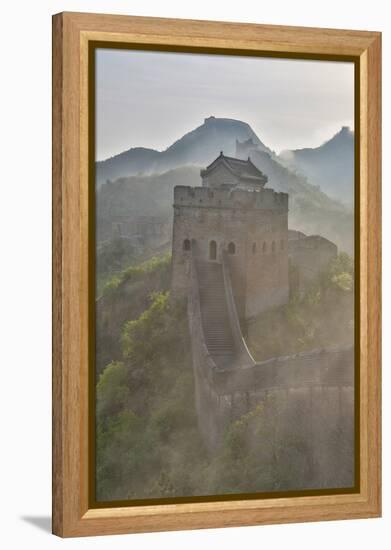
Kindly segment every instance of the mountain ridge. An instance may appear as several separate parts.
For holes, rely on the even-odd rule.
[[[262,151],[273,153],[258,137],[248,123],[234,119],[226,118],[218,118],[211,116],[204,119],[204,123],[185,134],[164,150],[160,151],[144,147],[131,148],[102,161],[96,161],[96,182],[98,187],[108,180],[135,175],[161,173],[185,165],[198,165],[202,166],[210,164],[222,149],[229,156],[234,156],[236,140],[244,141],[251,138]]]
[[[282,152],[278,156],[279,161],[289,169],[304,176],[312,183],[318,186],[327,194],[331,197],[339,200],[348,205],[352,205],[354,196],[353,190],[354,178],[354,133],[348,126],[343,126],[340,130],[329,139],[316,148],[307,148],[292,150],[286,150]]]
[[[201,186],[200,169],[208,165],[223,151],[225,155],[247,159],[249,155],[252,161],[268,178],[267,186],[289,194],[290,226],[309,234],[320,234],[335,242],[343,250],[351,252],[353,248],[353,217],[351,207],[346,208],[341,200],[352,195],[353,173],[349,173],[349,162],[354,169],[353,133],[347,128],[343,128],[329,140],[318,147],[292,151],[288,158],[276,154],[262,142],[247,123],[230,119],[207,117],[201,125],[187,133],[163,151],[140,147],[127,150],[103,162],[97,162],[98,214],[101,229],[105,228],[98,238],[108,238],[113,219],[119,215],[133,217],[142,212],[170,217],[173,187],[177,185]],[[338,175],[338,170],[342,172],[346,195],[341,194],[341,179]],[[335,195],[330,191],[330,182],[334,184]],[[324,180],[319,183],[319,171]]]

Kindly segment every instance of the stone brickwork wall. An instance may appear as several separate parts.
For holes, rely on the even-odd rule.
[[[170,220],[165,217],[151,216],[145,216],[127,217],[119,217],[112,221],[112,227],[111,238],[134,238],[147,245],[152,243],[156,246],[169,242],[171,231],[171,225]]]
[[[330,463],[330,453],[335,453],[332,463],[337,464],[342,450],[335,447],[335,440],[338,435],[344,444],[343,453],[348,448],[353,449],[354,419],[354,352],[352,347],[322,349],[274,358],[260,362],[243,361],[238,353],[228,368],[217,367],[205,344],[199,295],[197,275],[193,260],[190,260],[190,289],[188,303],[188,316],[192,347],[193,367],[195,381],[196,405],[200,431],[209,448],[213,449],[219,444],[221,437],[229,423],[252,410],[260,403],[267,403],[269,398],[280,401],[277,428],[286,431],[288,436],[302,437],[309,443],[312,458],[319,468]],[[235,316],[234,308],[230,315]]]
[[[199,187],[176,186],[174,190],[174,205],[172,275],[172,296],[188,297],[188,316],[191,339],[197,413],[200,431],[210,449],[217,447],[227,425],[261,403],[265,404],[265,415],[272,414],[271,401],[278,404],[278,418],[271,422],[278,437],[303,441],[308,447],[306,453],[316,480],[316,486],[330,486],[331,480],[335,480],[337,467],[343,462],[339,487],[353,484],[354,406],[354,357],[352,348],[318,350],[256,363],[249,353],[240,330],[240,321],[249,320],[269,308],[287,303],[289,298],[289,260],[300,266],[301,281],[307,281],[337,253],[336,246],[322,237],[308,237],[298,232],[290,234],[292,238],[288,243],[288,195],[261,187],[250,190],[240,187],[229,188],[235,181],[220,168],[215,179]],[[232,329],[232,338],[228,362],[221,363],[213,345],[208,349],[205,337],[196,262],[221,262],[227,309],[223,308]],[[210,169],[209,176],[213,178],[214,172]]]
[[[221,262],[223,250],[228,252],[229,261],[235,298],[239,316],[247,319],[256,315],[269,307],[286,303],[289,292],[287,234],[288,196],[283,193],[277,193],[270,189],[252,191],[218,188],[176,186],[174,193],[173,258],[172,290],[174,295],[188,296],[190,275],[189,263],[192,251],[200,259],[211,259],[211,246],[215,242],[216,250],[215,261]]]
[[[303,289],[309,283],[328,265],[331,260],[337,256],[338,250],[336,245],[327,239],[318,235],[305,236],[303,233],[290,231],[288,244],[289,252],[289,258],[292,264],[297,268],[298,274],[298,279],[297,284],[299,289]]]
[[[210,451],[217,448],[228,424],[262,404],[265,420],[273,429],[273,439],[287,442],[294,441],[306,446],[300,452],[309,458],[316,488],[330,487],[331,482],[340,486],[352,486],[354,482],[354,397],[353,354],[337,353],[325,350],[321,353],[322,359],[318,362],[317,352],[310,357],[288,357],[284,367],[276,365],[279,379],[278,383],[263,386],[260,377],[258,383],[244,387],[236,386],[235,375],[238,379],[243,373],[227,373],[232,390],[228,393],[220,393],[215,379],[212,384],[203,370],[198,370],[195,374],[197,398],[196,402],[201,431]],[[328,369],[334,370],[334,376],[321,376]],[[310,376],[305,376],[306,369],[313,371]],[[290,370],[295,376],[294,381],[290,376]],[[337,367],[342,371],[341,375],[336,372]],[[310,480],[307,488],[312,488]],[[216,372],[214,378],[219,377]],[[253,367],[259,370],[260,366]]]
[[[353,450],[354,430],[354,357],[353,348],[315,350],[290,356],[278,357],[258,363],[246,368],[234,367],[219,370],[214,364],[203,341],[201,317],[194,313],[194,307],[198,307],[196,297],[189,305],[189,320],[193,353],[193,362],[196,391],[196,404],[200,430],[209,448],[217,447],[229,423],[252,410],[260,403],[267,403],[269,398],[277,399],[279,403],[278,425],[280,430],[286,430],[288,436],[302,437],[309,442],[314,461],[320,466],[329,463],[329,456],[332,448],[338,458],[338,450],[330,446],[335,442],[336,432]]]

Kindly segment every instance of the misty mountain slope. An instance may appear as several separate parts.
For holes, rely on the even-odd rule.
[[[107,159],[96,163],[96,182],[98,186],[104,183],[108,180],[115,180],[121,177],[138,173],[153,172],[155,164],[160,156],[160,152],[152,149],[137,147],[138,148],[133,148]]]
[[[112,223],[122,217],[129,219],[142,215],[151,216],[167,216],[170,220],[172,216],[173,188],[177,185],[185,185],[196,186],[200,184],[200,167],[189,166],[175,169],[164,173],[147,176],[131,176],[127,178],[120,178],[114,182],[105,183],[97,191],[97,240],[101,241],[111,237]]]
[[[172,204],[173,198],[173,188],[177,185],[201,186],[200,167],[192,166],[185,166],[164,173],[147,176],[132,176],[102,185],[99,189],[97,195],[97,216],[98,242],[110,238],[113,221],[123,216],[129,219],[141,215],[162,216],[171,221],[173,214]],[[353,216],[351,212],[337,201],[332,200],[315,187],[297,180],[288,178],[289,172],[284,169],[277,171],[278,164],[267,155],[268,168],[270,173],[272,165],[276,170],[272,178],[279,176],[278,182],[283,181],[282,190],[290,192],[289,203],[289,227],[302,231],[307,234],[319,234],[335,242],[340,249],[353,253]],[[268,183],[267,186],[274,187]],[[285,176],[285,181],[281,175]]]
[[[306,177],[299,173],[295,173],[280,163],[276,156],[255,148],[249,151],[252,162],[263,172],[268,176],[267,186],[276,190],[285,192],[289,194],[289,227],[302,231],[307,234],[319,234],[335,242],[340,249],[352,253],[353,245],[353,219],[352,212],[341,203],[322,192],[320,188],[309,183]]]
[[[140,148],[132,149],[108,160],[97,164],[97,180],[102,184],[98,189],[98,240],[110,238],[112,222],[121,217],[132,218],[142,214],[172,217],[172,198],[175,185],[201,186],[200,170],[216,158],[222,149],[227,156],[236,156],[236,140],[242,143],[252,139],[252,148],[248,153],[256,166],[268,176],[268,187],[289,193],[289,226],[309,234],[319,234],[335,242],[339,248],[348,252],[353,253],[353,216],[351,210],[324,192],[336,182],[334,197],[344,199],[346,195],[340,195],[342,179],[347,190],[351,189],[353,178],[349,167],[353,158],[349,151],[353,143],[353,134],[345,128],[319,148],[287,152],[279,157],[263,144],[247,123],[231,119],[208,117],[202,125],[185,135],[163,152]],[[308,166],[304,176],[304,168],[297,167],[299,162]],[[307,175],[312,170],[313,176]]]
[[[238,120],[222,118],[208,117],[203,124],[194,130],[186,134],[167,149],[164,153],[167,158],[171,161],[180,162],[180,164],[191,164],[208,165],[223,151],[226,156],[234,156],[236,148],[236,140],[243,141],[251,138],[263,151],[271,152],[260,140],[251,128],[249,124]]]
[[[312,184],[320,186],[322,190],[330,196],[348,204],[353,204],[354,174],[354,133],[347,127],[342,127],[342,129],[329,140],[319,147],[294,150],[290,151],[283,151],[279,156],[279,160],[292,170],[296,170],[305,175]]]
[[[289,194],[291,202],[297,195],[304,195],[313,202],[314,206],[328,207],[334,210],[346,211],[343,205],[338,203],[329,197],[318,187],[309,183],[306,177],[301,174],[296,173],[290,170],[279,162],[277,156],[258,150],[253,150],[250,154],[251,161],[268,177],[267,187],[272,188],[277,191],[281,191]]]
[[[251,138],[261,150],[272,153],[259,139],[248,124],[239,120],[209,117],[202,125],[184,135],[164,151],[160,152],[152,149],[140,148],[133,148],[104,161],[96,162],[96,182],[98,186],[109,180],[114,180],[120,177],[125,177],[138,174],[144,174],[161,173],[185,165],[198,165],[204,167],[212,162],[222,150],[228,156],[235,156],[236,140],[243,141]]]

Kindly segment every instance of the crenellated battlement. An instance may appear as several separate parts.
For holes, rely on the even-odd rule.
[[[270,210],[277,210],[285,213],[288,209],[288,194],[275,191],[271,189],[247,190],[240,188],[231,188],[230,186],[215,188],[202,187],[176,186],[174,189],[174,207],[187,207],[227,209]]]
[[[172,283],[173,292],[179,296],[187,296],[189,291],[189,258],[194,253],[200,261],[221,262],[225,252],[232,271],[232,288],[240,320],[249,319],[270,307],[286,303],[288,299],[288,195],[265,187],[267,176],[261,172],[248,160],[244,161],[226,156],[222,153],[207,167],[201,171],[202,185],[195,187],[181,185],[174,187],[173,260]]]
[[[277,400],[283,391],[286,405],[283,414],[290,418],[305,406],[309,416],[321,419],[325,408],[338,422],[348,416],[341,406],[341,395],[346,392],[351,400],[353,394],[352,376],[354,363],[352,349],[329,349],[273,358],[257,364],[247,347],[241,327],[246,326],[250,330],[252,320],[271,308],[282,306],[289,302],[289,259],[295,260],[294,265],[300,264],[301,270],[297,278],[297,289],[337,253],[336,246],[322,237],[306,235],[300,232],[288,232],[288,194],[265,188],[267,177],[250,161],[225,156],[222,152],[211,164],[201,171],[202,186],[193,187],[181,185],[174,187],[174,211],[172,257],[172,296],[187,298],[197,410],[200,430],[209,449],[216,448],[229,422],[251,411],[261,402],[267,402],[270,395]],[[310,432],[309,441],[314,439],[321,428]],[[243,147],[254,147],[252,140],[243,143]],[[316,460],[320,461],[327,448],[327,444]],[[327,443],[335,434],[325,437]],[[213,117],[204,122],[213,123]]]

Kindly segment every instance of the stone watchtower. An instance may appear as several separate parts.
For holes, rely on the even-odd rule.
[[[288,195],[264,188],[268,178],[252,164],[251,159],[241,160],[224,156],[222,152],[206,169],[201,171],[202,187],[175,186],[174,192],[173,255],[172,290],[174,295],[187,297],[190,287],[191,257],[203,261],[221,263],[224,250],[228,261],[237,311],[241,319],[250,319],[268,308],[286,303],[289,295],[288,268]]]

